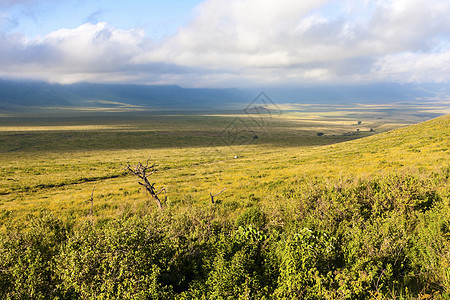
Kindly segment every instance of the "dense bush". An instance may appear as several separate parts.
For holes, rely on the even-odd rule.
[[[56,271],[57,265],[56,260],[67,239],[67,231],[62,222],[54,218],[51,214],[43,213],[39,217],[31,219],[29,231],[25,232],[19,232],[13,228],[9,228],[7,234],[1,236],[0,243],[0,294],[2,299],[45,299],[57,297],[57,287],[60,281]]]
[[[301,180],[282,191],[272,191],[278,202],[278,209],[265,209],[265,202],[256,202],[231,221],[217,205],[185,211],[169,208],[161,212],[149,212],[125,213],[120,217],[105,223],[85,223],[72,228],[48,212],[31,220],[31,226],[24,232],[11,227],[0,238],[0,298],[5,299],[217,299],[373,299],[392,298],[409,299],[424,298],[447,299],[450,295],[450,215],[448,173],[442,172],[429,176],[395,175],[367,180],[313,181]]]

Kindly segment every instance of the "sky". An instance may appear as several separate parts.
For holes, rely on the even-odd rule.
[[[365,84],[385,82],[406,83],[450,83],[450,0],[444,0],[264,0],[187,0],[179,1],[129,0],[125,1],[89,0],[0,0],[0,79],[32,79],[64,84],[82,82],[155,84],[175,84],[186,87],[232,87],[317,85],[336,84]]]

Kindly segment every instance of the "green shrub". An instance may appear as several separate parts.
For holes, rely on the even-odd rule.
[[[107,299],[141,299],[145,298],[164,299],[172,294],[170,287],[162,286],[160,278],[162,273],[174,253],[169,240],[165,239],[164,233],[155,228],[147,218],[130,217],[125,219],[121,219],[108,223],[107,227],[100,229],[93,228],[90,223],[87,223],[69,239],[65,248],[58,259],[57,269],[62,281],[62,288],[67,292],[71,291],[82,298],[88,298],[94,295],[98,298]]]
[[[278,298],[321,299],[325,293],[325,289],[331,282],[332,272],[335,268],[335,263],[337,255],[336,246],[336,239],[325,232],[314,231],[307,228],[303,228],[297,233],[287,237],[280,245],[279,254],[281,262],[280,269],[280,275],[278,279],[278,287],[275,291],[274,295]]]
[[[257,207],[253,206],[248,208],[240,215],[239,215],[236,221],[236,224],[239,228],[239,226],[243,226],[244,227],[249,225],[253,225],[255,228],[260,229],[264,228],[267,223],[267,218],[266,214]]]
[[[59,296],[58,285],[60,282],[55,270],[56,263],[54,259],[59,253],[61,248],[65,242],[68,234],[67,229],[62,222],[56,219],[51,213],[43,212],[37,217],[31,217],[29,230],[23,232],[12,228],[7,234],[2,236],[0,240],[0,298],[5,299],[42,299],[55,298]]]

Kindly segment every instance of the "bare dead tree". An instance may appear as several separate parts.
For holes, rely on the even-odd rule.
[[[224,192],[226,188],[223,188],[221,191],[213,195],[211,194],[213,193],[210,193],[211,201],[214,205],[215,204],[214,197],[218,196],[219,195]]]
[[[90,202],[91,204],[90,210],[90,214],[92,217],[93,213],[93,196],[95,188],[95,186],[92,191],[91,196],[87,201],[86,199],[86,202]]]
[[[145,166],[139,162],[136,166],[132,166],[129,164],[127,164],[126,170],[132,174],[139,177],[142,181],[138,181],[139,184],[144,187],[147,192],[149,193],[156,203],[159,209],[162,210],[162,203],[158,196],[162,191],[166,192],[166,188],[162,188],[159,192],[156,192],[155,186],[154,188],[155,183],[151,184],[148,180],[148,177],[155,173],[157,171],[155,168],[156,164],[149,165],[149,161],[148,159]],[[168,199],[165,197],[165,201]]]

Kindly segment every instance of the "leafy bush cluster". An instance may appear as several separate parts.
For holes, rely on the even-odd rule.
[[[278,194],[278,208],[269,209],[262,201],[244,209],[236,219],[225,218],[219,205],[182,212],[169,209],[163,211],[128,213],[106,223],[93,224],[89,222],[73,227],[46,212],[31,220],[31,225],[26,231],[11,227],[0,239],[0,298],[6,299],[369,299],[395,298],[400,299],[445,299],[450,297],[450,229],[449,179],[448,172],[427,176],[389,176],[367,180],[326,183],[323,179],[312,182],[300,181]]]

